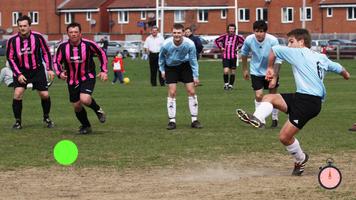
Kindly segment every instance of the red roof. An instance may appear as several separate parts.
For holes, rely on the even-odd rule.
[[[107,1],[108,0],[71,0],[65,4],[60,8],[58,8],[62,10],[65,9],[95,9],[100,8],[101,5]]]
[[[219,0],[221,1],[213,0],[165,0],[165,6],[186,7],[196,7],[217,6],[228,6],[227,1],[228,0]],[[156,5],[156,0],[115,0],[107,7],[111,9],[116,8],[154,8]]]
[[[322,5],[328,5],[332,4],[334,5],[338,4],[336,5],[345,4],[356,4],[356,0],[321,0],[319,4]]]

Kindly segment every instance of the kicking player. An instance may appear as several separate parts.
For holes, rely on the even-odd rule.
[[[101,71],[98,75],[103,81],[107,81],[107,60],[105,52],[93,41],[82,38],[81,29],[81,25],[77,23],[72,23],[67,26],[67,32],[69,40],[60,44],[54,58],[54,68],[58,77],[67,81],[70,101],[72,103],[77,118],[81,124],[79,131],[80,134],[87,134],[92,131],[90,122],[89,122],[86,111],[83,105],[90,107],[96,114],[100,122],[104,123],[106,119],[105,113],[96,102],[92,96],[94,89],[96,78],[95,64],[93,58],[94,54],[96,54],[101,64]]]
[[[269,89],[269,94],[276,94],[279,83],[277,77],[277,82],[275,88],[268,88],[269,82],[265,78],[268,62],[268,58],[271,48],[272,47],[279,44],[277,38],[267,33],[268,26],[264,20],[261,20],[254,22],[253,27],[254,34],[249,35],[245,40],[243,45],[241,49],[243,78],[248,81],[251,76],[252,87],[255,92],[255,109],[259,106],[262,100],[263,94],[263,89]],[[274,108],[272,112],[272,123],[271,127],[273,128],[278,126],[278,109]],[[277,60],[274,66],[278,75],[279,67],[280,69],[281,60]],[[250,52],[252,53],[250,63],[250,74],[247,67],[247,59]],[[261,122],[265,124],[265,120]]]
[[[31,19],[25,15],[18,18],[17,22],[18,26],[18,33],[9,39],[7,45],[7,59],[12,70],[14,78],[14,93],[12,106],[15,119],[14,129],[22,129],[22,122],[21,118],[22,114],[22,102],[23,96],[28,84],[32,83],[33,85],[32,90],[36,89],[41,99],[41,103],[43,111],[43,121],[48,129],[54,127],[54,123],[49,117],[51,105],[51,100],[48,91],[47,79],[45,70],[47,70],[50,80],[53,80],[54,76],[54,72],[52,70],[52,61],[48,46],[45,40],[41,34],[37,32],[31,31]],[[45,60],[46,68],[42,64],[42,60]]]
[[[303,173],[305,165],[309,158],[308,154],[304,153],[298,141],[294,136],[304,127],[307,122],[318,115],[321,109],[322,100],[325,98],[326,92],[323,82],[324,76],[326,72],[331,71],[340,74],[345,80],[349,79],[350,75],[347,70],[337,63],[330,60],[324,55],[311,50],[311,37],[309,32],[305,29],[295,29],[287,34],[288,38],[288,47],[280,46],[273,46],[269,56],[269,62],[266,75],[266,79],[270,81],[269,87],[274,88],[277,81],[277,76],[273,64],[275,63],[276,57],[286,61],[292,65],[297,90],[296,93],[270,94],[263,96],[261,104],[258,106],[253,115],[247,113],[241,109],[237,110],[238,117],[243,121],[248,123],[257,128],[261,127],[265,118],[271,114],[273,108],[278,108],[279,110],[288,114],[289,118],[285,123],[280,131],[279,138],[281,142],[286,148],[289,153],[294,157],[295,165],[291,175],[299,176]]]
[[[214,41],[217,47],[221,49],[223,53],[222,57],[223,69],[224,90],[232,90],[235,81],[236,65],[238,61],[237,60],[237,53],[238,49],[242,46],[244,42],[244,38],[240,35],[236,35],[236,25],[234,24],[229,24],[227,27],[227,33],[220,36]]]
[[[203,128],[197,118],[198,114],[198,103],[197,96],[195,92],[195,88],[199,83],[198,74],[199,68],[196,56],[196,51],[194,43],[190,39],[183,37],[184,31],[183,25],[179,24],[174,24],[173,29],[173,37],[169,38],[165,40],[159,54],[159,69],[168,86],[167,109],[168,110],[169,122],[167,128],[169,130],[176,129],[176,90],[178,81],[183,82],[185,85],[188,96],[188,102],[192,120],[191,127],[194,128]]]

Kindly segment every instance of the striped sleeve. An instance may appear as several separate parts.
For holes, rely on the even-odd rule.
[[[61,75],[59,74],[63,72],[62,62],[63,54],[63,50],[61,49],[64,49],[66,43],[61,43],[63,44],[60,44],[57,50],[57,51],[54,56],[53,63],[53,67],[55,72],[58,77]]]
[[[237,45],[236,43],[237,50],[243,46],[245,40],[243,36],[239,35],[237,37]]]
[[[44,62],[45,60],[46,65],[46,69],[47,71],[52,70],[52,60],[51,56],[47,43],[41,34],[35,34],[38,38],[40,42],[40,47],[42,51],[42,55]]]
[[[216,46],[220,49],[222,48],[222,43],[224,42],[226,35],[226,34],[219,36],[216,40],[215,38],[215,42],[214,40]]]
[[[19,69],[18,63],[16,62],[17,58],[16,60],[17,53],[16,48],[16,36],[10,38],[7,43],[7,51],[6,53],[7,59],[15,77],[17,77],[22,74],[20,70]]]
[[[107,63],[107,58],[105,53],[95,42],[88,40],[84,40],[87,41],[89,43],[90,47],[91,50],[98,55],[99,60],[101,64],[101,72],[105,72],[106,73],[108,72]]]

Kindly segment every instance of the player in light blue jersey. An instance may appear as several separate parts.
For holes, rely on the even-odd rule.
[[[199,83],[199,68],[196,55],[196,49],[194,43],[189,38],[183,37],[184,31],[183,25],[179,24],[174,24],[173,29],[173,37],[169,38],[165,40],[159,54],[159,66],[162,76],[165,80],[168,87],[167,106],[169,121],[167,129],[170,130],[176,129],[176,86],[179,81],[184,83],[187,90],[189,107],[192,121],[191,126],[193,128],[203,128],[197,118],[198,114],[198,103],[197,96],[195,92],[195,88]]]
[[[253,115],[247,113],[241,109],[237,110],[238,115],[241,120],[249,123],[255,127],[259,128],[263,125],[262,121],[271,114],[273,108],[277,108],[281,111],[290,115],[280,131],[279,139],[286,148],[289,153],[294,157],[295,161],[294,169],[291,175],[299,176],[303,173],[305,165],[308,160],[309,156],[303,152],[299,144],[298,140],[294,137],[303,126],[311,119],[317,116],[321,109],[321,105],[322,101],[325,97],[326,93],[323,81],[325,73],[330,71],[340,74],[345,80],[349,79],[350,75],[347,70],[337,63],[330,60],[324,55],[310,50],[311,42],[311,37],[309,33],[306,29],[295,29],[287,34],[288,38],[288,47],[280,46],[273,46],[269,56],[269,62],[266,75],[266,79],[270,81],[269,87],[273,88],[277,81],[277,76],[273,64],[277,58],[284,60],[292,65],[293,73],[295,80],[297,89],[296,93],[280,94],[268,94],[263,97],[261,104],[255,111]]]
[[[245,80],[249,80],[251,76],[252,87],[255,92],[255,109],[259,106],[262,100],[263,94],[263,89],[269,89],[269,93],[273,94],[277,93],[277,89],[279,85],[278,81],[275,88],[268,88],[269,82],[265,79],[268,62],[268,58],[271,48],[279,44],[277,38],[267,33],[268,28],[267,23],[263,20],[259,20],[253,23],[253,28],[254,34],[249,35],[245,40],[243,46],[241,50],[242,60],[242,66],[243,76]],[[272,112],[272,123],[271,127],[274,128],[278,126],[278,109],[274,108]],[[247,62],[247,58],[251,51],[250,69],[248,72]],[[279,71],[281,60],[278,59],[275,64],[276,71]],[[265,121],[262,122],[265,124]]]

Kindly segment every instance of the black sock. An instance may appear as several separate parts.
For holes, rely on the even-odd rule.
[[[87,113],[85,109],[84,110],[84,106],[81,111],[77,112],[75,112],[77,119],[79,120],[83,127],[89,127],[91,126],[87,116]]]
[[[235,74],[231,74],[230,76],[230,80],[229,84],[232,85],[234,85],[235,78]]]
[[[92,101],[90,105],[87,106],[89,107],[95,111],[96,113],[100,108],[100,107],[96,102],[93,97],[92,100]]]
[[[41,103],[43,111],[43,118],[45,119],[49,118],[49,114],[51,106],[51,100],[49,96],[47,99],[41,99]]]
[[[13,99],[13,103],[12,105],[14,116],[16,120],[17,121],[21,121],[22,105],[22,100],[19,100]]]
[[[228,74],[224,74],[223,77],[224,78],[224,82],[225,84],[229,82],[228,81],[229,77]]]

